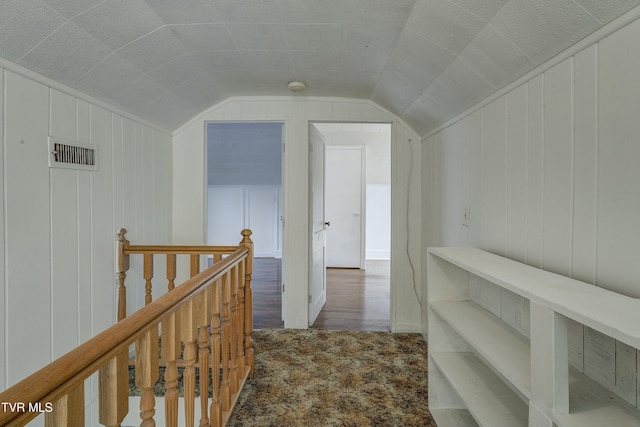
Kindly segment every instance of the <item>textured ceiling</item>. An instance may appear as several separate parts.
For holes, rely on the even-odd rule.
[[[93,96],[167,129],[173,130],[207,108],[232,96],[252,95],[291,95],[286,88],[287,81],[302,80],[309,86],[302,96],[332,96],[370,99],[401,117],[421,134],[441,124],[635,6],[639,0],[0,0],[0,56],[10,61]]]

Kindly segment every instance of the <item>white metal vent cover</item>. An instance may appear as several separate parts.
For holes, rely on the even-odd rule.
[[[49,152],[49,167],[58,168],[89,170],[98,170],[98,147],[73,141],[63,139],[57,137],[49,136],[48,140]]]

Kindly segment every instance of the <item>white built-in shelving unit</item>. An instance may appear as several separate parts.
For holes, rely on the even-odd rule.
[[[568,318],[636,349],[640,349],[640,300],[622,295],[566,277],[539,269],[474,248],[429,248],[428,253],[428,271],[429,407],[439,427],[471,427],[475,426],[504,427],[530,426],[535,427],[601,426],[640,427],[640,410],[606,387],[591,379],[569,365]],[[527,303],[520,315],[527,318],[508,322],[476,302],[473,294],[479,283],[488,283],[517,296]],[[525,332],[513,325],[527,325]]]

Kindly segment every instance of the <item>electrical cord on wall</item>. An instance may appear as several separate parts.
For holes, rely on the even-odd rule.
[[[422,306],[421,298],[417,288],[417,284],[415,274],[415,269],[410,253],[410,228],[409,224],[410,200],[411,180],[413,168],[413,153],[412,140],[408,138],[409,150],[410,150],[407,187],[406,212],[406,229],[407,235],[406,248],[406,252],[408,260],[412,273],[413,289],[417,299],[418,303]]]

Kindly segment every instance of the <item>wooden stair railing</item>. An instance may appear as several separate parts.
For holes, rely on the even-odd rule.
[[[98,371],[99,424],[106,426],[119,426],[129,411],[129,346],[135,343],[135,383],[142,391],[140,402],[141,426],[155,426],[155,399],[153,388],[159,377],[159,356],[165,366],[165,426],[176,426],[178,422],[177,360],[184,359],[185,425],[191,427],[195,425],[195,370],[197,361],[200,374],[200,426],[225,426],[246,379],[253,376],[252,309],[251,283],[253,248],[250,230],[242,230],[243,239],[237,247],[173,246],[131,246],[125,237],[126,229],[119,233],[118,281],[118,323],[43,368],[0,394],[0,401],[14,405],[6,407],[45,408],[45,427],[79,427],[85,424],[85,380]],[[143,308],[126,317],[125,294],[125,274],[129,267],[129,254],[143,254],[145,286],[145,294],[150,299]],[[154,254],[166,254],[167,261],[168,292],[154,301],[150,301]],[[36,411],[26,410],[0,411],[0,426],[22,426],[40,414]],[[179,286],[175,286],[177,254],[189,254],[191,278]],[[199,273],[199,259],[202,254],[213,254],[214,262],[212,266]],[[208,395],[209,373],[211,372],[213,396]]]

